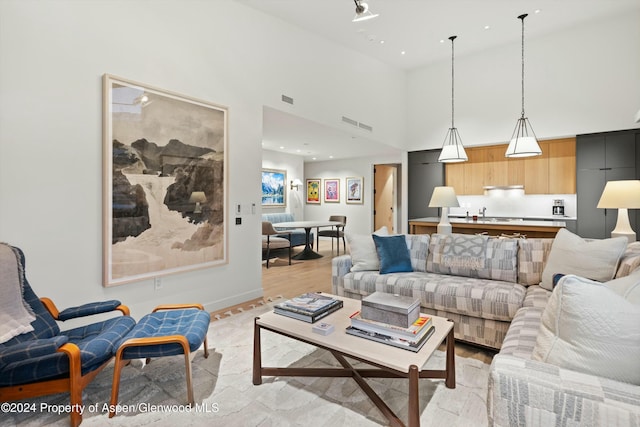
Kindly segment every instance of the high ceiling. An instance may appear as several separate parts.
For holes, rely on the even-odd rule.
[[[400,69],[409,70],[449,58],[452,52],[448,36],[456,35],[456,56],[468,54],[519,41],[521,36],[521,25],[517,17],[525,12],[529,14],[525,21],[527,39],[538,37],[575,25],[640,8],[640,0],[365,0],[372,12],[379,14],[376,18],[354,24],[355,8],[354,0],[236,0],[241,3],[321,36],[336,43]],[[288,147],[286,151],[305,155],[305,160],[311,161],[312,152],[319,161],[337,153],[339,146],[342,158],[351,156],[341,141],[352,136],[345,134],[339,139],[333,133],[328,140],[322,134],[322,127],[317,129],[315,134],[305,131],[302,121],[296,127],[302,130],[302,135],[290,134],[286,137],[292,144],[301,137],[304,142]],[[283,137],[282,129],[278,130],[279,135],[269,133],[276,130],[265,120],[265,149],[281,149],[278,139]],[[362,148],[356,140],[349,144],[356,153]],[[325,143],[329,140],[337,140],[339,145],[332,146]],[[310,141],[308,135],[317,135],[320,140]],[[278,118],[284,120],[286,116],[281,113]],[[360,141],[367,145],[371,141]],[[336,132],[327,128],[328,133]],[[297,121],[291,116],[288,120]]]

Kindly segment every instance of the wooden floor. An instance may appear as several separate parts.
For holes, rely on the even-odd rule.
[[[288,254],[286,250],[275,252],[270,260],[268,270],[263,260],[262,275],[262,286],[264,291],[263,298],[250,301],[212,313],[212,320],[215,321],[218,317],[222,318],[231,313],[250,309],[259,304],[280,299],[288,299],[306,292],[324,292],[331,293],[331,259],[336,256],[335,243],[332,254],[331,239],[320,239],[319,252],[323,257],[318,259],[301,261],[292,260],[292,265],[288,266]],[[456,342],[456,354],[463,357],[473,357],[486,363],[490,363],[495,351]],[[293,250],[294,255],[303,248],[298,247]],[[341,245],[340,254],[344,253]]]

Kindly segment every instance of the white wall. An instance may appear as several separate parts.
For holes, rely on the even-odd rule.
[[[304,166],[303,157],[269,150],[262,150],[262,168],[285,170],[287,174],[286,189],[286,207],[262,207],[262,213],[288,212],[293,214],[295,220],[304,220],[304,190],[303,185],[296,189],[291,190],[290,182],[296,178],[304,183]]]
[[[333,161],[311,162],[305,163],[305,179],[311,178],[330,179],[340,178],[341,199],[339,203],[324,203],[323,191],[321,191],[322,204],[304,204],[305,220],[328,220],[330,215],[347,215],[346,231],[357,234],[369,234],[374,229],[373,218],[373,165],[378,164],[401,164],[401,169],[407,169],[403,164],[406,160],[406,155],[400,151],[396,156],[374,157],[366,157]],[[360,176],[364,177],[364,193],[363,204],[346,204],[345,199],[345,177]],[[402,231],[402,224],[407,224],[406,210],[400,205],[399,219]],[[400,201],[406,200],[406,194],[399,194]],[[403,176],[398,176],[401,181]]]
[[[534,39],[525,37],[525,110],[538,137],[542,139],[640,127],[632,120],[640,105],[640,7],[636,12],[582,25]],[[464,144],[469,146],[505,143],[509,140],[521,111],[521,45],[516,43],[467,56],[457,56],[455,60],[455,121]],[[439,148],[451,121],[451,64],[449,59],[408,73],[408,151]],[[460,33],[455,44],[465,43],[464,33]]]
[[[260,203],[260,186],[262,118],[263,105],[281,105],[280,94],[294,96],[297,104],[291,112],[321,123],[337,123],[342,114],[370,123],[375,129],[375,139],[400,143],[404,141],[405,74],[230,0],[196,1],[93,0],[89,2],[74,1],[1,0],[0,13],[0,240],[19,246],[27,253],[27,275],[37,294],[52,297],[62,308],[94,300],[116,298],[131,306],[133,315],[139,317],[159,303],[198,301],[213,310],[261,296],[260,229],[259,211],[245,217],[242,225],[228,225],[229,265],[164,277],[162,290],[154,291],[150,280],[108,288],[101,287],[102,241],[102,121],[101,78],[104,72],[224,105],[229,107],[229,129],[228,202]]]

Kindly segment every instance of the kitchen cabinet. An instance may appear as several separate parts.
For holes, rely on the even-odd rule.
[[[504,155],[508,145],[504,144],[491,146],[473,147],[465,148],[470,161],[462,163],[446,164],[445,169],[445,179],[446,185],[454,187],[457,195],[484,195],[484,186],[524,185],[526,194],[576,194],[575,138],[564,138],[539,142],[543,152],[541,156],[508,159]]]
[[[434,187],[444,185],[444,168],[443,163],[439,163],[438,160],[441,150],[421,150],[423,151],[408,152],[408,218],[415,218],[429,216],[439,216],[439,208],[429,208],[428,206]]]
[[[632,130],[583,135],[578,135],[576,146],[577,206],[577,232],[581,237],[590,238],[608,238],[615,227],[617,220],[617,209],[598,209],[597,205],[607,181],[638,179],[638,156],[637,152],[640,130]],[[630,209],[629,215],[632,228],[636,231],[637,213]]]

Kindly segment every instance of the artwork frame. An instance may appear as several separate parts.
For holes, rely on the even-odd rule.
[[[345,177],[345,200],[347,204],[364,204],[364,177]]]
[[[261,172],[262,178],[262,190],[261,203],[262,207],[270,208],[277,207],[286,207],[287,203],[287,193],[286,189],[287,183],[287,171],[285,170],[263,168]]]
[[[306,191],[306,204],[321,204],[321,196],[320,198],[321,190],[321,179],[317,178],[310,178],[306,180],[306,186],[305,184]]]
[[[324,179],[324,199],[325,203],[340,203],[340,179],[336,178],[332,178],[330,179]]]
[[[184,272],[228,264],[228,108],[214,103],[108,74],[103,74],[103,286],[108,287]]]

